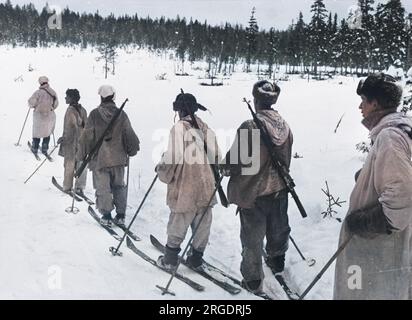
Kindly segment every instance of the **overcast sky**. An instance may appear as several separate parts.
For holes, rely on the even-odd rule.
[[[315,0],[48,0],[49,5],[56,5],[62,8],[69,6],[70,9],[80,12],[90,12],[94,13],[97,9],[103,16],[112,13],[116,15],[127,14],[131,15],[136,13],[140,16],[158,17],[163,16],[175,18],[178,15],[189,18],[192,17],[201,21],[207,20],[211,25],[220,24],[225,22],[236,23],[246,25],[249,19],[252,7],[256,6],[256,17],[258,21],[259,27],[267,29],[274,27],[278,29],[283,29],[290,25],[294,18],[295,22],[300,10],[303,12],[305,21],[310,20],[310,8]],[[326,7],[329,11],[337,12],[340,18],[346,17],[349,8],[357,3],[357,0],[325,0]],[[47,1],[41,0],[11,0],[13,4],[25,4],[32,2],[38,8],[43,8]],[[412,0],[401,0],[404,6],[408,12],[412,12]],[[387,0],[379,0],[375,2],[383,2]]]

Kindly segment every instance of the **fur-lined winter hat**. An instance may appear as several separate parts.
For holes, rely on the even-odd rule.
[[[115,98],[115,94],[116,92],[114,88],[110,85],[102,85],[98,90],[98,94],[104,99],[113,96],[113,100]]]
[[[67,89],[66,91],[66,95],[71,98],[73,99],[73,101],[77,103],[80,99],[80,95],[78,90],[76,89]]]
[[[189,93],[186,93],[182,94],[182,93],[178,95],[173,103],[173,110],[176,111],[187,111],[187,108],[190,107],[192,113],[194,113],[199,109],[203,111],[205,111],[208,109],[198,103],[196,99],[193,95]]]
[[[44,76],[40,76],[42,77],[39,77],[38,81],[40,85],[42,85],[48,83],[49,81],[48,77]]]
[[[357,92],[358,95],[363,95],[370,101],[376,99],[378,103],[382,108],[387,109],[396,109],[399,105],[402,97],[403,91],[401,87],[396,84],[396,79],[389,75],[382,73],[376,73],[378,74],[373,74],[367,77],[366,80],[361,80],[358,85]]]
[[[276,103],[281,91],[280,87],[278,86],[274,83],[273,84],[266,80],[261,80],[256,83],[253,87],[252,93],[254,98],[263,106],[268,107]]]

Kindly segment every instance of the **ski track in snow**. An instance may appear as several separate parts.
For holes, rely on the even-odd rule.
[[[251,99],[251,88],[256,79],[256,74],[237,73],[221,87],[203,87],[199,85],[202,72],[187,69],[192,77],[175,77],[173,62],[145,51],[121,52],[115,76],[103,79],[102,63],[96,62],[97,52],[89,50],[82,51],[66,48],[37,49],[11,48],[2,46],[0,50],[0,81],[2,89],[0,119],[0,168],[2,200],[0,204],[0,251],[3,257],[0,267],[0,299],[171,299],[162,295],[155,285],[165,285],[169,277],[132,253],[124,244],[121,249],[124,257],[113,257],[108,249],[118,243],[87,214],[87,203],[74,203],[81,210],[77,215],[67,214],[64,210],[71,205],[71,198],[58,191],[50,182],[53,175],[62,184],[63,160],[55,150],[53,163],[47,162],[26,185],[22,183],[39,164],[27,148],[26,142],[31,139],[32,114],[28,119],[19,147],[15,147],[27,110],[27,100],[37,87],[37,80],[40,75],[48,75],[51,85],[58,93],[60,104],[57,110],[56,139],[61,136],[65,109],[64,96],[67,88],[76,88],[80,90],[82,106],[89,112],[99,104],[97,89],[101,84],[110,83],[117,89],[117,104],[121,104],[127,96],[130,100],[125,109],[141,141],[141,151],[131,160],[128,219],[130,220],[154,177],[154,167],[161,154],[173,121],[172,103],[181,88],[195,95],[200,103],[208,107],[211,112],[198,113],[219,136],[222,154],[229,148],[237,126],[251,116],[241,98]],[[320,213],[326,209],[326,199],[321,190],[327,180],[332,194],[348,201],[354,183],[353,174],[362,166],[362,156],[355,148],[356,143],[367,140],[367,131],[360,123],[359,100],[355,92],[358,80],[344,77],[314,83],[294,76],[291,81],[278,83],[283,90],[276,108],[289,123],[294,134],[293,153],[298,152],[304,159],[292,159],[291,174],[297,185],[296,190],[309,215],[307,219],[302,219],[292,199],[289,200],[289,213],[292,235],[305,256],[317,259],[314,267],[308,267],[290,242],[286,263],[289,276],[293,283],[292,287],[301,293],[313,279],[337,248],[340,225],[335,219],[323,219]],[[208,261],[240,278],[241,247],[239,237],[239,219],[235,214],[236,207],[224,208],[216,205],[209,246],[205,254]],[[165,204],[166,186],[158,181],[131,229],[143,239],[135,245],[154,259],[160,255],[150,243],[149,234],[154,235],[164,243],[169,211]],[[183,266],[180,271],[207,288],[200,294],[178,280],[173,281],[171,288],[178,295],[173,299],[259,299],[244,291],[234,297]],[[306,299],[332,299],[334,265],[332,265]],[[265,287],[280,299],[286,299],[284,292],[266,267]],[[86,193],[94,200],[91,174],[89,172]],[[161,81],[155,80],[155,75],[167,72],[167,80]],[[343,218],[347,208],[347,202],[338,211],[338,217]],[[337,132],[333,132],[342,113],[346,113]],[[13,81],[21,75],[25,81]],[[60,274],[61,283],[53,281]],[[35,69],[28,73],[29,63]]]

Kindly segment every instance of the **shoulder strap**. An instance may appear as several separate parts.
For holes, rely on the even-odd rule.
[[[189,124],[193,129],[195,127],[193,121],[190,119],[181,119],[181,121],[189,123]]]
[[[47,94],[53,98],[53,106],[54,108],[54,104],[56,100],[56,96],[52,95],[49,91],[44,88],[40,88],[40,89],[45,91]]]
[[[71,105],[76,111],[78,114],[82,122],[81,125],[83,129],[85,127],[85,123],[82,117],[81,110],[81,105],[79,104],[75,105]]]

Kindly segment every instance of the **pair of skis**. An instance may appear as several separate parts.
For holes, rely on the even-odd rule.
[[[238,286],[242,286],[242,282],[229,274],[205,261],[203,263],[205,268],[201,269],[191,269],[218,286],[233,295],[240,293],[241,289],[232,285],[227,282],[229,280]],[[137,255],[154,266],[170,274],[173,274],[171,270],[162,267],[158,265],[156,260],[153,259],[136,247],[129,237],[126,237],[126,243],[128,248]],[[204,286],[203,286],[184,275],[176,271],[175,277],[188,285],[197,291],[204,291]],[[91,206],[89,206],[89,214],[112,236],[119,241],[121,240],[120,234],[119,236],[116,231],[111,228],[100,223],[100,219]],[[152,245],[162,253],[164,252],[164,245],[151,234],[150,238]],[[295,300],[297,295],[290,290],[283,278],[282,287],[290,299]],[[265,293],[258,293],[250,292],[266,300],[272,300],[274,299]],[[141,240],[141,239],[131,233],[127,236],[129,236],[136,241]],[[185,259],[181,261],[183,264],[190,268]],[[277,280],[281,279],[278,274]],[[227,279],[223,280],[222,281],[222,277]]]
[[[164,268],[157,264],[157,261],[151,258],[146,254],[142,251],[137,248],[131,240],[127,236],[126,240],[128,248],[132,250],[135,254],[139,256],[154,266],[170,274],[174,274],[170,269]],[[206,276],[207,272],[199,272],[195,270],[197,272],[221,287],[228,292],[232,294],[238,294],[241,290],[228,284],[221,280],[216,279],[210,275]],[[176,272],[175,275],[176,278],[185,283],[191,287],[195,290],[201,292],[205,290],[205,287],[179,272]],[[165,247],[155,238],[151,236],[152,244],[162,253]]]
[[[88,209],[89,214],[98,222],[101,227],[105,229],[108,233],[116,239],[116,240],[121,241],[122,237],[111,227],[108,226],[101,223],[100,218],[91,206],[89,206]],[[126,234],[131,237],[133,240],[137,241],[141,241],[141,238],[136,235],[131,231],[127,229],[124,225],[122,225],[114,224],[118,227],[123,231],[128,233]]]
[[[33,152],[32,145],[29,141],[27,143],[30,150],[36,159],[36,160],[41,161],[41,159],[37,152]],[[53,162],[54,161],[52,157],[48,154],[47,153],[43,153],[44,156],[51,162]]]
[[[72,197],[78,202],[86,201],[89,205],[94,205],[94,202],[85,195],[82,193],[75,193],[72,191],[64,191],[63,187],[58,183],[54,176],[52,178],[52,183],[56,188],[62,192],[67,194]]]
[[[229,280],[240,287],[243,287],[241,281],[224,271],[205,261],[203,261],[203,268],[197,268],[195,269],[190,267],[186,260],[182,260],[182,264],[183,264],[226,291],[233,295],[240,293],[241,289],[228,283]],[[290,289],[282,275],[277,274],[276,278],[281,284],[282,288],[291,300],[295,300],[300,297]],[[126,245],[134,252],[146,260],[148,259],[147,255],[140,251],[136,247],[129,238]],[[152,235],[150,237],[151,242],[156,249],[163,253],[165,249],[164,245]],[[267,294],[262,292],[258,293],[250,292],[266,300],[272,300],[274,299]],[[187,283],[186,279],[182,280],[182,278],[187,278],[180,273],[176,273],[177,278]],[[199,285],[191,286],[195,289],[199,287]],[[152,264],[155,262],[153,259],[149,258]],[[168,270],[163,270],[169,273],[172,273]],[[224,277],[224,280],[220,279]]]
[[[57,181],[54,176],[53,178],[52,176],[52,184],[59,190],[67,194],[76,200],[76,201],[81,202],[84,200],[89,206],[88,211],[91,216],[111,235],[117,240],[119,241],[121,240],[121,236],[114,230],[111,227],[103,225],[100,222],[100,218],[91,206],[95,203],[83,193],[75,193],[72,191],[66,192],[63,188]],[[132,239],[136,241],[140,241],[141,239],[131,231],[127,231],[127,229],[124,225],[120,225],[114,224],[118,227],[123,231],[127,233]]]

